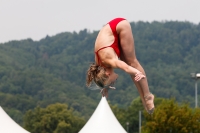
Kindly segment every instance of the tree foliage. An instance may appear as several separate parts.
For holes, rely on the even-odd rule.
[[[139,113],[141,110],[141,113],[147,112],[146,111],[144,108],[141,100],[140,97],[137,97],[135,100],[134,98],[130,105],[126,108],[121,108],[116,105],[112,106],[113,105],[110,105],[113,112],[119,121],[120,123],[124,128],[124,129],[128,130],[129,133],[138,133],[139,129]],[[156,109],[158,105],[162,102],[163,98],[158,98],[156,97],[154,101],[156,107]],[[143,114],[142,116],[142,120],[144,121]],[[147,113],[146,115],[148,116]]]
[[[200,130],[200,110],[199,108],[195,108],[195,109],[190,108],[188,104],[182,104],[180,105],[172,99],[168,100],[164,99],[162,102],[159,106],[156,107],[156,110],[154,114],[153,115],[149,115],[146,113],[144,113],[146,121],[146,122],[143,127],[143,131],[147,133],[161,133],[159,132],[167,133],[171,133],[169,132],[176,133],[198,133]]]
[[[80,128],[82,128],[85,122],[83,118],[74,115],[73,110],[69,108],[66,104],[62,104],[56,103],[58,104],[53,104],[48,106],[45,108],[36,107],[34,110],[28,110],[25,116],[25,128],[32,133],[76,133],[78,132]]]
[[[77,32],[66,32],[60,33],[54,36],[47,36],[39,41],[33,41],[32,39],[28,39],[17,41],[11,41],[6,43],[0,44],[0,105],[7,110],[9,115],[20,124],[23,122],[22,117],[25,112],[38,106],[46,108],[45,107],[51,104],[60,103],[66,104],[82,115],[87,120],[93,112],[101,97],[98,91],[92,91],[85,87],[86,72],[89,64],[94,61],[94,44],[98,31],[90,32],[86,29]],[[150,23],[141,21],[139,22],[131,22],[131,25],[135,41],[136,54],[138,59],[144,68],[147,75],[151,92],[160,97],[166,98],[175,97],[180,102],[184,101],[189,102],[194,106],[194,82],[189,75],[192,72],[199,72],[200,64],[200,38],[200,24],[196,25],[188,22],[169,21],[163,22],[159,22],[155,21]],[[124,108],[130,106],[132,100],[138,97],[138,93],[130,77],[130,76],[119,70],[115,70],[119,73],[119,79],[116,85],[117,89],[118,90],[109,92],[109,99],[111,104],[116,104],[120,107]],[[63,124],[60,125],[62,128]]]

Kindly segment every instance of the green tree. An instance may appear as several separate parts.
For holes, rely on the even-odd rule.
[[[123,109],[119,108],[115,105],[116,106],[111,106],[112,109],[115,115],[121,124],[124,128],[125,129],[127,129],[127,122],[129,123],[128,127],[129,133],[138,133],[139,129],[139,111],[146,112],[144,108],[141,100],[140,97],[137,97],[137,98],[133,100],[130,106],[127,107],[129,108]],[[155,98],[155,101],[154,101],[156,108],[161,102],[162,98]]]
[[[34,110],[29,110],[25,115],[24,121],[25,125],[24,127],[29,131],[32,133],[76,133],[82,128],[85,123],[84,119],[74,115],[73,110],[74,109],[69,109],[67,105],[65,104],[56,103],[48,106],[45,108],[36,107]]]
[[[149,115],[146,113],[144,113],[144,114],[146,121],[142,129],[145,133],[190,133],[198,133],[200,130],[200,110],[199,108],[195,108],[195,109],[190,108],[188,104],[184,104],[178,105],[178,104],[174,99],[166,100],[167,99],[163,100],[161,104],[157,106],[155,111],[153,115]]]
[[[131,104],[128,108],[125,113],[126,114],[124,123],[129,122],[129,132],[132,133],[136,133],[138,132],[139,124],[139,111],[143,111],[144,109],[140,98],[139,97],[135,99],[134,99]]]
[[[68,32],[60,33],[54,36],[48,36],[38,41],[34,41],[31,39],[16,41],[10,41],[0,45],[0,105],[7,109],[9,115],[12,116],[15,121],[22,124],[22,116],[27,110],[35,108],[36,106],[45,107],[56,102],[68,104],[69,107],[72,107],[87,119],[93,112],[101,96],[97,91],[92,91],[86,88],[85,85],[86,72],[89,64],[94,61],[94,42],[99,31],[89,32],[85,29],[81,31],[72,33]],[[194,103],[193,97],[194,93],[194,80],[189,78],[189,73],[194,72],[199,72],[200,64],[200,24],[196,25],[188,22],[179,22],[175,21],[157,22],[158,21],[150,22],[131,22],[131,25],[135,41],[136,54],[138,59],[145,69],[148,79],[151,92],[160,97],[166,98],[175,97],[179,102],[184,101],[190,102],[193,107]],[[109,97],[112,104],[118,104],[119,107],[126,108],[129,106],[132,100],[138,97],[137,89],[135,88],[131,79],[126,73],[116,70],[120,74],[119,79],[116,85],[117,89],[118,90],[109,92]]]

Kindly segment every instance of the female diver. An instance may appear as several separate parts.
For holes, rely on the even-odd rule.
[[[95,63],[91,64],[87,72],[87,81],[86,85],[89,87],[94,80],[95,84],[101,88],[102,88],[102,95],[107,97],[108,95],[108,89],[114,89],[113,85],[118,76],[114,71],[115,68],[121,69],[130,75],[133,81],[134,82],[139,93],[144,107],[150,115],[151,114],[152,114],[154,110],[154,96],[149,90],[148,83],[145,72],[143,68],[140,64],[136,57],[134,43],[134,39],[132,34],[132,30],[130,24],[126,19],[122,18],[115,18],[105,25],[99,32],[95,42],[94,53],[95,51]]]

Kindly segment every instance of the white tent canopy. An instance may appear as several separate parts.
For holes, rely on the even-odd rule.
[[[110,107],[107,102],[106,98],[104,97],[103,96],[98,106],[93,114],[89,120],[85,125],[79,132],[80,133],[127,133],[124,129],[120,124],[114,115]]]
[[[1,108],[1,107],[0,105],[0,133],[30,133],[24,129],[20,126],[8,116],[6,112]]]

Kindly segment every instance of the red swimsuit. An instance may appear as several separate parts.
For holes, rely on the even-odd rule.
[[[112,31],[115,39],[114,40],[113,44],[109,45],[111,46],[106,46],[99,49],[95,52],[98,62],[99,63],[101,63],[100,58],[98,54],[99,51],[108,47],[112,47],[119,58],[120,56],[119,41],[119,37],[117,33],[116,28],[117,24],[123,20],[126,20],[123,18],[116,18],[112,20],[107,24],[109,24]]]

